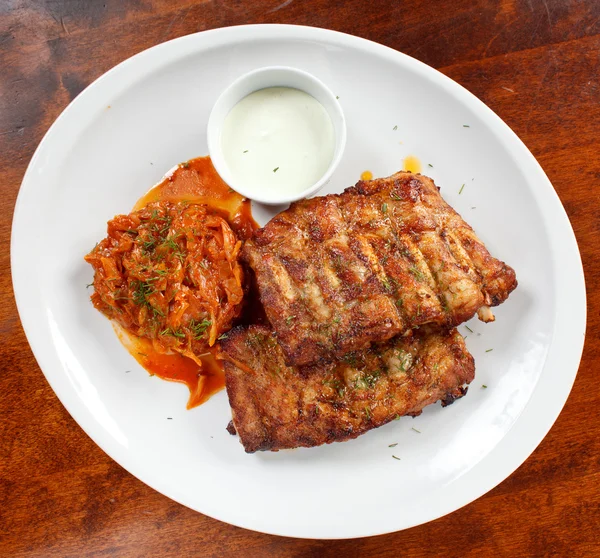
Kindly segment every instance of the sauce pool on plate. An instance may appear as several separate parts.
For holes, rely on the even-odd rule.
[[[422,166],[419,158],[413,155],[409,155],[404,158],[403,165],[403,170],[414,173],[420,173],[422,169]]]
[[[331,118],[325,109],[314,97],[298,89],[283,87],[269,87],[249,94],[234,106],[225,119],[221,136],[221,145],[226,164],[233,178],[254,190],[275,194],[283,192],[299,193],[316,183],[326,172],[333,158],[335,147],[335,134]]]
[[[113,321],[113,326],[118,337],[123,344],[140,365],[152,375],[168,381],[183,383],[188,387],[190,393],[187,405],[187,409],[193,408],[203,403],[225,386],[225,379],[221,362],[215,358],[214,349],[211,348],[209,352],[200,356],[202,363],[202,368],[193,360],[178,353],[165,354],[155,350],[150,340],[132,335]]]

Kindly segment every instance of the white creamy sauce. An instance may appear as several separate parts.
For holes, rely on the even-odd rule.
[[[334,128],[328,113],[320,103],[310,95],[297,89],[282,87],[270,87],[251,93],[234,106],[225,119],[221,139],[223,156],[233,179],[250,189],[274,195],[300,192],[316,183],[325,173],[333,159],[335,144]]]

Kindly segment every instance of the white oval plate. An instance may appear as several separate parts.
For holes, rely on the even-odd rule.
[[[50,384],[71,415],[102,449],[130,472],[165,495],[207,515],[246,528],[279,535],[318,538],[348,538],[381,534],[414,526],[452,512],[490,490],[517,468],[537,446],[558,416],[574,381],[584,341],[586,304],[580,255],[568,219],[546,175],[520,140],[491,110],[460,86],[424,64],[378,44],[327,30],[290,26],[249,26],[214,30],[167,42],[125,61],[88,87],[57,119],[35,153],[24,178],[15,211],[11,251],[14,286],[20,315],[31,347]],[[316,75],[338,95],[348,121],[348,142],[344,157],[325,193],[353,185],[366,168],[381,177],[399,170],[406,154],[417,155],[448,201],[468,220],[492,252],[516,269],[520,286],[498,310],[495,324],[471,323],[467,343],[476,359],[477,374],[467,396],[450,407],[430,406],[418,419],[404,418],[345,444],[247,456],[236,438],[224,431],[231,415],[224,391],[196,410],[186,411],[187,388],[150,377],[121,346],[109,322],[92,307],[86,289],[93,273],[82,257],[105,235],[106,221],[119,213],[127,213],[137,199],[174,164],[207,153],[205,126],[215,98],[232,80],[251,69],[269,65],[295,66]],[[255,216],[264,224],[274,210],[255,206]]]

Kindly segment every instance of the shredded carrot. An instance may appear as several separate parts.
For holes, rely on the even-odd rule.
[[[219,336],[230,329],[234,320],[240,314],[244,295],[244,272],[238,260],[241,243],[224,218],[204,204],[154,202],[131,214],[117,216],[108,223],[108,235],[84,259],[94,267],[94,292],[90,298],[97,309],[135,335],[151,339],[156,350],[162,353],[175,351],[191,358],[200,364],[199,356],[215,344]]]

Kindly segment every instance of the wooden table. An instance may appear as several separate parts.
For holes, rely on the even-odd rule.
[[[501,556],[600,556],[600,398],[599,393],[600,343],[600,275],[600,3],[596,0],[408,0],[401,2],[302,0],[228,0],[221,2],[190,0],[65,1],[1,0],[0,5],[0,178],[0,291],[3,302],[0,309],[0,556],[167,556],[210,555],[271,556],[480,556],[491,553]],[[541,163],[557,191],[574,226],[585,268],[589,301],[587,340],[579,373],[568,402],[552,430],[531,457],[511,477],[479,500],[442,519],[396,534],[360,540],[332,542],[277,538],[226,525],[178,505],[139,482],[102,452],[69,416],[43,377],[30,350],[17,315],[10,278],[9,245],[12,214],[21,179],[34,150],[55,118],[84,87],[117,63],[146,48],[175,37],[207,29],[246,23],[292,23],[330,28],[377,41],[424,61],[465,86],[498,113],[518,134]]]

